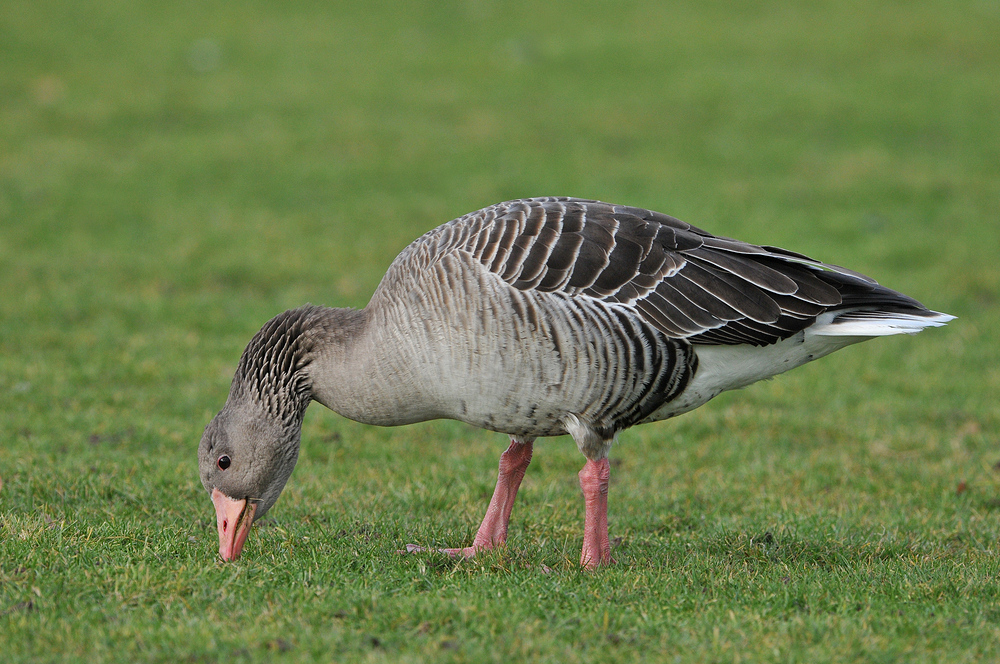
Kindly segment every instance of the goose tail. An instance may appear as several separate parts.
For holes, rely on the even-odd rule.
[[[896,311],[889,309],[855,309],[828,312],[819,318],[809,333],[819,336],[854,337],[876,337],[900,334],[915,334],[929,327],[940,327],[955,319],[953,315],[927,310]]]

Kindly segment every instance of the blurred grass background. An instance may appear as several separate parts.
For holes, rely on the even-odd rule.
[[[982,661],[1000,656],[997,542],[1000,245],[1000,8],[995,1],[845,2],[506,2],[372,3],[72,2],[11,0],[0,6],[0,646],[9,661],[345,661],[552,661],[927,660]],[[594,576],[576,571],[583,516],[575,474],[582,462],[570,441],[542,442],[518,502],[509,550],[468,564],[394,554],[406,542],[453,546],[470,541],[492,487],[503,438],[449,422],[378,431],[315,409],[307,415],[300,464],[269,524],[255,532],[239,565],[216,564],[212,512],[196,475],[195,451],[202,428],[223,402],[240,350],[265,320],[303,302],[362,307],[394,255],[420,233],[464,213],[507,198],[568,194],[657,209],[724,236],[782,246],[862,271],[959,319],[943,330],[862,345],[716,402],[680,419],[629,431],[616,451],[610,515],[620,567]]]

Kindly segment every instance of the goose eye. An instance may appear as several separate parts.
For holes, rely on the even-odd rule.
[[[231,461],[230,457],[227,455],[223,455],[218,458],[217,464],[220,470],[225,470],[230,467]]]

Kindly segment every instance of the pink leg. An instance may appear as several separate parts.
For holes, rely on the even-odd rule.
[[[614,562],[610,552],[607,515],[610,468],[609,460],[606,458],[599,461],[588,460],[579,474],[580,482],[586,505],[583,548],[581,554],[581,565],[592,570],[602,565],[606,565]]]
[[[450,548],[440,550],[453,556],[473,557],[479,549],[491,549],[505,543],[509,521],[516,495],[532,456],[534,439],[528,439],[524,442],[511,438],[511,446],[501,455],[497,483],[485,516],[471,546],[462,548]],[[407,544],[407,552],[424,551],[423,547]]]

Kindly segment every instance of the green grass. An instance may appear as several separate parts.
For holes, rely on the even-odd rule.
[[[683,662],[980,662],[1000,659],[1000,449],[1000,306],[1000,11],[994,1],[812,2],[468,3],[69,2],[12,0],[0,8],[0,659],[6,662],[404,661]],[[630,430],[613,453],[610,523],[619,565],[592,575],[578,570],[583,507],[575,475],[583,460],[569,439],[540,441],[514,513],[509,547],[471,562],[395,553],[404,543],[469,544],[492,489],[502,437],[446,421],[385,430],[357,425],[315,406],[307,413],[299,465],[280,501],[234,565],[217,562],[213,509],[196,476],[196,447],[203,427],[222,404],[242,346],[267,318],[304,302],[362,307],[392,257],[418,233],[499,199],[534,195],[575,195],[651,207],[725,235],[786,247],[865,272],[959,319],[945,329],[864,344],[717,401],[677,420]]]

